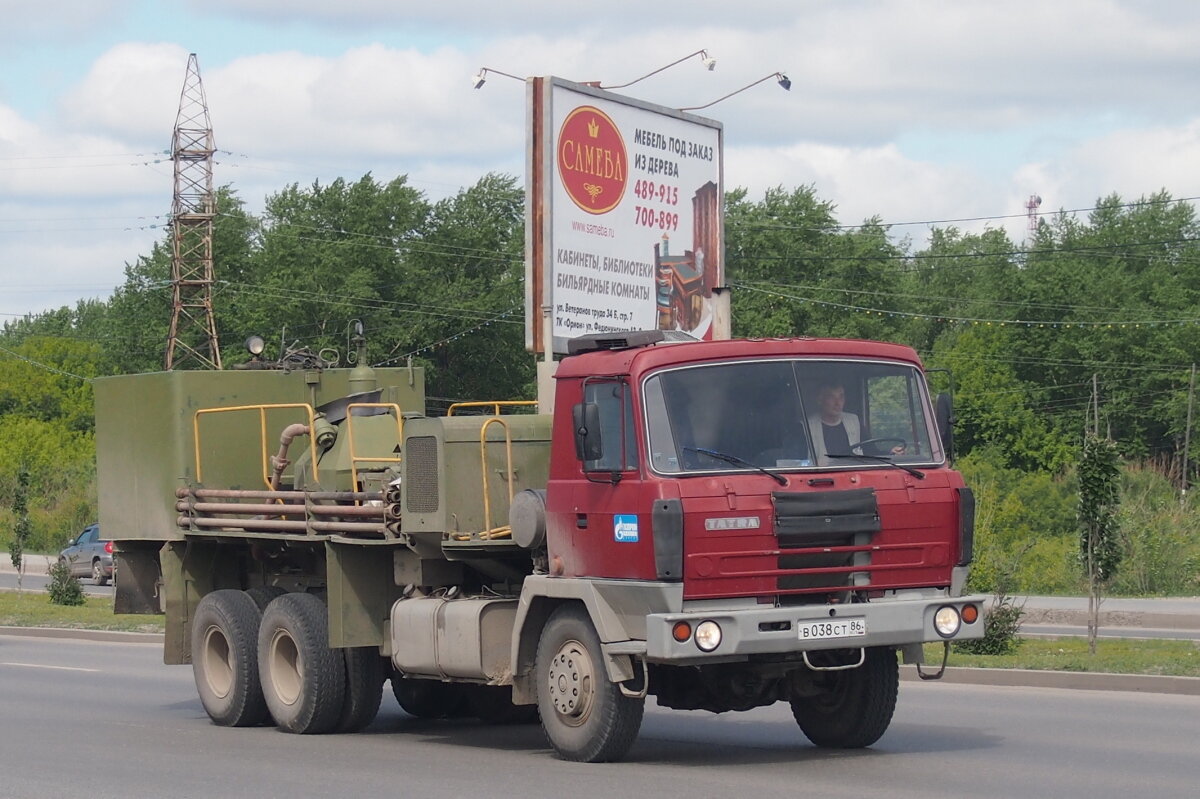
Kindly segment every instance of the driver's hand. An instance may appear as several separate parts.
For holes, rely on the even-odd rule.
[[[906,445],[897,445],[891,449],[891,455],[900,455],[906,452]]]

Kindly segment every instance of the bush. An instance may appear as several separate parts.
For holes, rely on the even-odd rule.
[[[68,565],[61,561],[57,561],[47,569],[51,580],[48,586],[48,591],[51,603],[68,606],[77,606],[85,604],[85,599],[82,587],[78,579],[71,574]]]
[[[1023,614],[1023,605],[1016,605],[1010,596],[998,595],[987,618],[984,638],[955,642],[953,646],[955,651],[967,654],[984,655],[1003,655],[1015,653],[1021,643],[1017,634]]]

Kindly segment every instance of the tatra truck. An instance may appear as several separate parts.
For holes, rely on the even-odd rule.
[[[569,761],[618,761],[636,741],[648,697],[667,708],[722,713],[787,702],[802,733],[817,747],[869,747],[888,729],[897,699],[900,658],[931,679],[945,669],[922,669],[923,645],[983,637],[985,597],[964,595],[973,542],[974,496],[949,464],[951,408],[946,395],[931,398],[921,362],[909,347],[869,341],[820,339],[682,341],[667,331],[581,336],[557,365],[551,413],[500,401],[465,403],[428,417],[420,368],[367,368],[361,339],[358,366],[338,369],[316,356],[223,371],[182,371],[103,378],[95,381],[100,523],[116,540],[116,612],[165,614],[165,663],[191,664],[200,701],[214,724],[232,726],[271,724],[291,733],[355,732],[374,720],[387,682],[403,710],[422,718],[472,716],[489,723],[540,722],[553,751]]]

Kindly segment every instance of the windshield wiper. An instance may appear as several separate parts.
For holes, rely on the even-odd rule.
[[[905,471],[918,479],[925,479],[926,475],[914,468],[906,465],[894,462],[890,457],[865,454],[845,453],[826,453],[826,457],[833,458],[852,458],[865,459],[880,462]]]
[[[730,454],[708,449],[684,446],[683,450],[693,452],[711,457],[715,459],[723,461],[732,465],[754,469],[770,477],[783,486],[787,486],[787,480],[778,474],[770,471],[766,468],[746,461]]]

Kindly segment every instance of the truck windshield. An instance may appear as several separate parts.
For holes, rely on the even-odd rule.
[[[923,375],[912,365],[877,361],[784,359],[730,362],[658,372],[645,380],[643,390],[651,467],[661,473],[752,471],[756,469],[785,470],[888,468],[890,464],[937,465],[945,460],[934,427]]]

